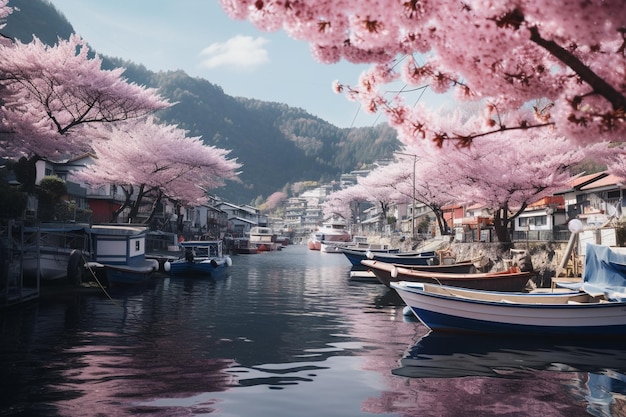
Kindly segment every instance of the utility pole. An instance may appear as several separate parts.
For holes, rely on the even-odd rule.
[[[416,163],[418,158],[417,155],[399,152],[396,152],[393,154],[413,157],[413,163],[412,186],[412,199],[411,222],[411,230],[413,239],[415,239],[415,216],[414,218],[415,212],[415,192],[416,170]]]

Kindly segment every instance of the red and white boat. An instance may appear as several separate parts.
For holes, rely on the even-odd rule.
[[[313,250],[321,251],[326,247],[335,247],[337,243],[346,243],[351,242],[352,237],[349,231],[347,230],[345,222],[333,219],[326,222],[313,234],[308,242],[308,249]],[[326,243],[330,243],[330,245],[322,245]]]

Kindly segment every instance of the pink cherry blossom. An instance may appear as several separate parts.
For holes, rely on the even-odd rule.
[[[281,0],[219,0],[222,7],[233,19],[247,19],[262,30],[283,30],[293,37],[310,43],[313,56],[323,63],[334,63],[343,59],[355,63],[372,63],[372,67],[354,87],[346,83],[336,84],[334,90],[342,90],[351,99],[358,99],[367,111],[384,113],[401,134],[401,140],[407,144],[422,140],[433,141],[440,145],[447,140],[457,141],[465,147],[475,138],[509,129],[543,129],[578,143],[586,143],[623,140],[626,133],[626,9],[622,0],[589,0],[564,3],[560,0],[471,0],[460,2],[453,0],[425,0],[410,2],[367,0],[358,3],[341,0],[306,0],[285,2]],[[547,100],[550,104],[535,114],[537,118],[524,118],[516,125],[487,125],[470,135],[457,135],[454,129],[443,131],[429,126],[436,115],[432,110],[417,109],[385,95],[389,83],[396,75],[410,86],[428,86],[438,94],[454,89],[456,100],[475,101],[502,114],[523,113],[537,100]]]
[[[156,91],[128,82],[122,77],[124,69],[102,70],[100,57],[90,58],[87,43],[77,36],[73,36],[68,40],[59,40],[58,45],[49,47],[36,38],[28,44],[17,42],[9,46],[0,46],[0,95],[2,99],[0,110],[0,121],[4,133],[0,138],[1,156],[17,157],[23,155],[49,158],[62,154],[88,151],[90,139],[102,125],[132,119],[169,106],[168,102],[157,95]]]
[[[135,203],[135,208],[142,204],[141,198],[148,194],[155,194],[160,198],[164,197],[182,204],[193,206],[205,203],[207,199],[207,191],[224,185],[226,180],[237,180],[237,170],[241,165],[232,159],[226,159],[229,151],[205,145],[199,137],[188,137],[187,132],[175,126],[160,124],[152,117],[112,125],[107,134],[93,142],[92,147],[95,154],[94,163],[74,174],[74,178],[95,187],[108,184],[115,184],[126,189],[129,195],[133,189],[139,190],[139,195]]]

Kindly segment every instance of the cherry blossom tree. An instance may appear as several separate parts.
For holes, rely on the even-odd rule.
[[[445,156],[440,150],[430,146],[406,147],[400,152],[396,154],[398,160],[385,167],[383,175],[388,178],[391,187],[410,201],[414,198],[416,202],[423,204],[432,211],[440,234],[444,235],[449,233],[449,228],[443,214],[442,207],[456,200],[454,184],[445,180],[441,181],[432,178],[447,178]]]
[[[582,143],[623,140],[626,130],[626,8],[621,0],[593,0],[564,3],[559,0],[507,0],[499,1],[451,0],[391,1],[367,0],[357,3],[342,1],[220,0],[222,7],[234,19],[247,19],[262,30],[272,31],[281,29],[296,39],[310,42],[313,56],[323,63],[334,63],[344,59],[354,63],[372,63],[371,69],[362,75],[356,86],[335,83],[335,90],[347,92],[349,98],[360,101],[369,112],[383,111],[405,145],[424,139],[433,141],[441,146],[445,141],[455,141],[465,147],[478,138],[507,130],[552,129],[554,134]],[[425,107],[406,104],[400,95],[386,96],[385,86],[400,79],[409,86],[428,86],[436,93],[453,91],[459,100],[480,102],[484,108],[484,121],[479,130],[467,131],[439,128],[434,113]]]
[[[624,144],[620,144],[622,145],[613,147],[604,160],[607,165],[607,169],[609,173],[616,176],[626,183],[626,149],[624,149]]]
[[[349,222],[358,215],[358,207],[360,203],[367,201],[367,194],[365,189],[359,185],[356,184],[351,186],[338,190],[328,195],[323,205],[323,214],[324,218],[329,218],[335,216],[342,218]],[[356,204],[357,211],[352,211]]]
[[[339,216],[345,219],[353,219],[353,207],[356,203],[358,209],[359,204],[363,202],[368,202],[377,206],[379,215],[379,222],[382,226],[387,219],[387,215],[392,204],[406,201],[406,196],[394,189],[391,185],[393,179],[389,178],[385,173],[384,167],[380,167],[372,171],[367,177],[359,177],[355,185],[339,190],[329,195],[324,204],[323,212],[326,217],[333,215]]]
[[[9,0],[0,0],[0,29],[4,28],[6,25],[5,21],[8,16],[12,13],[14,9],[8,5]]]
[[[113,125],[105,136],[94,141],[92,147],[96,156],[94,162],[83,170],[75,173],[74,177],[95,187],[110,184],[116,184],[122,188],[127,198],[125,204],[118,210],[118,214],[127,207],[131,207],[129,216],[131,221],[135,219],[146,196],[152,196],[152,204],[151,217],[162,198],[167,198],[180,204],[194,206],[207,202],[207,191],[223,185],[226,180],[237,180],[237,170],[241,165],[233,159],[226,159],[229,151],[205,145],[198,137],[188,137],[186,131],[172,125],[158,124],[152,116],[139,120]]]
[[[277,191],[270,195],[264,203],[261,208],[265,211],[271,211],[279,207],[281,203],[285,201],[287,197],[286,193],[281,191]]]
[[[605,142],[582,147],[576,147],[562,137],[545,136],[541,131],[511,131],[505,133],[503,138],[493,136],[480,138],[470,147],[459,149],[449,144],[442,146],[448,151],[438,162],[439,172],[431,180],[454,185],[457,195],[456,202],[463,204],[481,203],[493,210],[495,234],[500,242],[510,242],[509,228],[512,221],[530,204],[565,187],[571,179],[570,169],[575,165],[584,161],[604,158],[611,151]]]
[[[365,191],[367,200],[378,207],[380,224],[384,225],[387,220],[389,211],[393,204],[401,203],[407,201],[406,196],[398,192],[393,186],[394,180],[387,175],[384,165],[373,170],[367,177],[358,177],[358,185]]]
[[[37,38],[27,44],[16,42],[8,46],[0,46],[0,95],[2,102],[0,109],[0,156],[12,157],[47,158],[90,150],[90,139],[98,135],[98,129],[104,125],[136,118],[169,106],[168,102],[160,97],[155,91],[126,81],[123,77],[124,69],[102,70],[100,57],[90,58],[87,43],[78,36],[73,36],[68,40],[59,40],[58,44],[52,47],[44,44]]]

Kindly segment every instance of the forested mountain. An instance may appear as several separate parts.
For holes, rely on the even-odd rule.
[[[136,83],[159,89],[161,94],[177,104],[159,114],[159,118],[167,123],[176,124],[189,131],[191,136],[201,136],[206,143],[221,148],[231,150],[230,157],[236,157],[242,165],[241,184],[231,183],[213,192],[218,195],[236,203],[248,203],[260,196],[266,197],[292,183],[300,181],[329,181],[335,179],[342,173],[367,166],[377,159],[388,157],[400,147],[394,130],[383,124],[372,128],[341,129],[300,109],[277,103],[229,96],[218,86],[205,79],[191,77],[182,71],[155,72],[147,70],[143,65],[103,56],[105,67],[126,67],[125,78]],[[56,43],[57,37],[68,38],[73,31],[71,24],[46,0],[11,0],[9,4],[20,9],[9,17],[3,34],[27,42],[31,40],[33,34],[48,44]]]

